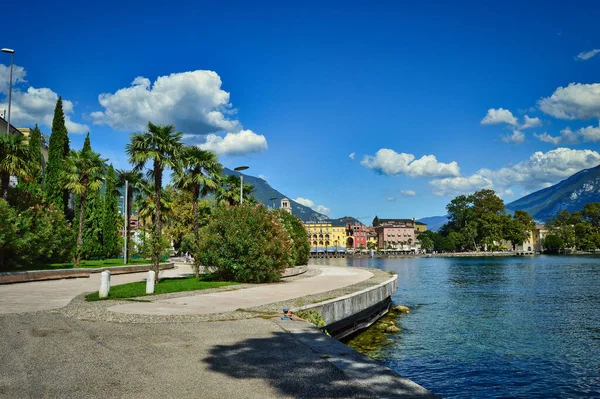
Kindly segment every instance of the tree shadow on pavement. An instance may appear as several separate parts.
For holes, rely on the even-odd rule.
[[[253,338],[231,345],[216,345],[210,349],[210,356],[204,359],[212,371],[222,373],[236,379],[263,379],[284,396],[299,398],[348,398],[417,397],[422,398],[435,396],[417,386],[422,392],[416,392],[413,387],[399,382],[401,377],[386,369],[374,361],[352,362],[352,358],[360,355],[344,345],[320,333],[308,332],[277,332],[267,338]],[[361,376],[361,380],[369,385],[362,384],[345,374],[330,361],[337,359],[346,364]],[[301,342],[311,342],[307,346]],[[377,384],[377,388],[373,390],[373,384]]]

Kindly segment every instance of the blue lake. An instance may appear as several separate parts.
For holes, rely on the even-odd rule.
[[[393,271],[399,275],[399,288],[393,296],[394,303],[410,306],[411,313],[399,319],[402,330],[390,345],[383,348],[381,360],[389,367],[445,398],[600,398],[600,257],[586,256],[537,256],[532,257],[372,259],[339,259],[315,260],[315,263],[376,268]]]

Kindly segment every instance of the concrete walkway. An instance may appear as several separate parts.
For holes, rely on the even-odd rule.
[[[313,268],[321,269],[321,274],[316,276],[255,287],[237,290],[220,292],[203,295],[197,295],[147,302],[135,302],[113,306],[109,310],[122,313],[154,315],[176,315],[221,313],[233,311],[240,308],[254,307],[316,294],[340,288],[358,283],[374,276],[371,272],[362,269],[338,267],[314,266]]]
[[[123,313],[164,315],[175,314],[203,314],[228,312],[244,307],[251,307],[321,293],[357,283],[371,277],[372,273],[362,269],[320,266],[312,266],[321,269],[321,275],[255,287],[202,295],[194,295],[150,302],[136,302],[114,306],[110,310]],[[100,285],[100,274],[95,274],[88,278],[82,278],[0,285],[0,314],[20,313],[61,308],[65,306],[75,297],[83,293],[98,290]],[[111,276],[111,286],[137,281],[143,281],[147,273],[136,273]],[[192,273],[191,266],[177,263],[175,269],[161,271],[160,277],[181,277]]]
[[[100,286],[100,273],[96,273],[87,278],[78,278],[9,284],[0,285],[0,314],[20,313],[56,309],[66,306],[73,298],[85,292],[97,291]],[[139,273],[116,275],[111,277],[111,285],[115,285],[145,280],[146,272]],[[188,275],[192,272],[190,266],[182,266],[160,272],[160,277],[174,277]]]

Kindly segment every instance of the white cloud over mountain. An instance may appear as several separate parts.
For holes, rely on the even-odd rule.
[[[468,177],[456,177],[432,180],[429,184],[432,188],[433,194],[439,196],[454,196],[469,193],[483,189],[493,189],[493,184],[491,180],[479,174],[475,174]]]
[[[235,113],[230,102],[230,94],[222,89],[222,82],[217,72],[205,70],[197,70],[158,77],[154,83],[147,78],[141,76],[134,79],[130,86],[118,90],[114,93],[99,94],[98,101],[104,110],[90,113],[95,124],[106,124],[117,130],[133,131],[143,130],[149,120],[157,124],[171,124],[188,135],[196,135],[205,136],[205,141],[199,147],[214,151],[219,154],[239,155],[267,150],[268,145],[265,137],[250,130],[243,130],[241,122],[234,117]]]
[[[31,127],[36,124],[43,125],[50,129],[52,125],[54,111],[59,95],[48,88],[36,88],[32,86],[28,87],[26,91],[21,90],[20,86],[27,82],[25,79],[26,71],[23,67],[15,65],[13,71],[13,83],[11,109],[11,124],[21,127]],[[63,99],[63,109],[65,116],[65,123],[67,128],[70,133],[79,134],[89,131],[89,126],[75,122],[70,118],[74,112],[74,107],[73,102]],[[0,109],[8,109],[9,73],[9,67],[0,64],[0,92],[3,96],[3,100],[0,103]]]
[[[600,84],[596,83],[592,84],[571,83],[566,87],[558,87],[550,97],[539,99],[538,106],[543,112],[559,119],[581,119],[600,118]]]
[[[395,175],[404,174],[413,177],[443,177],[458,176],[460,173],[459,165],[455,161],[448,163],[438,162],[434,155],[425,155],[418,159],[412,154],[402,153],[398,153],[390,149],[382,148],[373,156],[367,155],[361,160],[361,165],[384,175]]]
[[[300,204],[308,207],[316,211],[317,212],[328,215],[330,214],[330,210],[328,207],[321,205],[317,205],[315,208],[315,203],[311,200],[306,198],[300,197],[298,197],[294,199],[294,201]]]

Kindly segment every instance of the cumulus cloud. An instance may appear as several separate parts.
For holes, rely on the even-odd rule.
[[[322,213],[327,215],[331,212],[329,208],[322,205],[317,205],[315,208],[315,204],[312,200],[305,198],[301,197],[297,197],[294,201],[300,204],[308,207],[316,211],[317,212]]]
[[[503,135],[501,138],[502,141],[506,143],[513,144],[520,144],[524,142],[525,140],[525,135],[520,131],[516,130],[515,129],[511,135]]]
[[[313,201],[312,200],[300,197],[297,197],[294,201],[300,204],[311,208],[315,205]]]
[[[214,152],[219,155],[241,155],[251,153],[262,152],[268,149],[266,138],[262,135],[259,135],[250,130],[242,130],[237,133],[228,133],[223,137],[213,134],[206,135],[206,143],[198,145],[199,148]]]
[[[479,174],[475,174],[468,177],[456,177],[433,180],[429,183],[432,189],[433,194],[439,196],[453,196],[470,193],[483,189],[493,189],[493,184],[491,180]]]
[[[506,189],[505,191],[504,189],[503,195],[510,196],[514,196],[514,193],[512,189]]]
[[[122,88],[113,93],[104,93],[99,95],[98,100],[103,109],[90,114],[94,123],[108,125],[114,129],[128,131],[143,130],[150,119],[157,124],[173,124],[178,131],[186,132],[186,136],[193,135],[205,138],[205,142],[199,147],[214,151],[219,154],[231,154],[238,155],[267,150],[267,142],[265,137],[250,130],[244,130],[240,121],[233,117],[235,113],[230,102],[230,94],[221,88],[222,84],[220,76],[215,71],[197,70],[158,77],[153,84],[147,77],[137,76],[128,87]]]
[[[527,115],[525,115],[523,124],[519,127],[522,129],[526,129],[541,126],[541,121],[538,117],[534,117],[532,118]]]
[[[486,116],[481,120],[481,125],[489,125],[505,123],[515,126],[518,125],[518,120],[513,115],[510,111],[502,108],[496,109],[491,108],[487,112]]]
[[[600,53],[600,49],[595,49],[588,51],[579,53],[575,58],[576,60],[580,60],[583,61],[588,60],[595,56],[596,54]]]
[[[597,83],[591,84],[570,83],[567,87],[558,87],[550,97],[539,99],[538,106],[543,112],[560,119],[581,119],[600,118],[600,84]]]
[[[394,197],[387,197],[386,200],[391,202],[396,201],[396,198]]]
[[[409,197],[413,197],[416,196],[416,192],[412,190],[401,190],[400,193],[403,196]]]
[[[323,214],[328,215],[330,214],[330,208],[326,207],[322,205],[318,205],[314,210],[318,212]]]
[[[545,153],[541,152],[536,152],[528,159],[511,166],[505,167],[498,170],[482,169],[476,173],[502,187],[508,187],[518,185],[530,190],[546,187],[566,178],[583,169],[594,167],[600,164],[600,153],[590,150],[577,150],[565,148],[558,148]]]
[[[382,148],[373,156],[367,155],[361,160],[361,165],[384,175],[394,175],[405,174],[411,177],[441,177],[458,176],[460,172],[457,162],[444,163],[438,162],[434,155],[426,155],[417,160],[413,154],[402,153],[398,153],[390,149]]]
[[[32,126],[36,124],[43,125],[51,129],[55,105],[59,96],[55,92],[48,88],[37,88],[30,86],[24,92],[19,86],[26,82],[25,78],[26,72],[24,68],[19,66],[14,66],[13,75],[13,84],[11,108],[11,124],[18,126]],[[74,107],[73,102],[63,99],[63,109],[65,116],[65,123],[69,132],[77,134],[89,131],[89,126],[72,121],[71,117],[74,112]],[[9,72],[9,68],[4,65],[0,65],[0,92],[3,96],[3,99],[0,103],[0,109],[8,109]]]
[[[534,134],[534,137],[543,142],[550,143],[556,145],[575,144],[581,141],[590,142],[596,142],[600,141],[600,126],[595,127],[593,126],[588,126],[574,131],[569,128],[566,128],[560,131],[560,136],[552,136],[547,133],[539,134]]]
[[[356,156],[355,152],[353,152],[349,154],[349,158],[350,160],[354,160],[355,158],[355,154]]]

